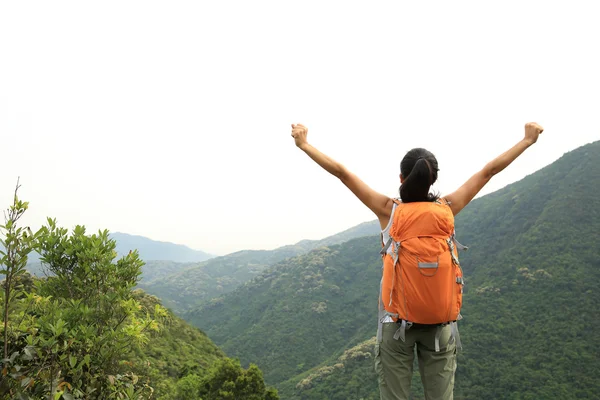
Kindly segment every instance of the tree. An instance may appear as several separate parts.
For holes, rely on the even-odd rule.
[[[254,363],[246,370],[242,369],[239,361],[227,358],[215,363],[202,380],[201,387],[199,395],[206,400],[228,399],[243,400],[252,400],[275,399],[279,398],[276,391],[272,389],[267,390],[265,386],[262,373]]]
[[[261,370],[255,365],[251,364],[249,368],[245,370],[241,367],[240,362],[236,360],[225,358],[216,363],[202,376],[191,374],[179,380],[176,387],[176,395],[170,399],[177,400],[181,400],[195,398],[206,400],[278,400],[279,397],[276,390],[272,388],[266,388]]]
[[[0,398],[38,399],[42,398],[65,399],[81,398],[90,399],[134,399],[150,398],[152,391],[148,381],[134,374],[127,358],[133,346],[146,343],[149,332],[158,330],[167,312],[157,303],[152,310],[145,310],[135,298],[132,291],[138,280],[143,263],[135,250],[116,261],[115,242],[109,238],[107,230],[88,236],[83,226],[77,226],[71,234],[66,229],[58,227],[55,220],[48,219],[48,224],[34,235],[28,228],[17,227],[17,223],[29,204],[19,201],[15,192],[14,204],[8,210],[3,232],[2,272],[5,276],[2,293],[4,353]],[[34,248],[40,253],[43,265],[50,274],[48,278],[35,281],[32,291],[26,292],[20,283],[25,275],[27,256]]]
[[[5,214],[5,224],[0,226],[0,230],[5,239],[0,239],[0,243],[5,251],[0,251],[1,258],[0,263],[3,267],[0,273],[5,275],[2,287],[2,296],[3,338],[3,355],[5,359],[9,357],[9,337],[10,333],[9,318],[12,308],[16,306],[16,302],[20,301],[23,296],[22,286],[20,280],[26,273],[25,267],[27,263],[28,254],[33,251],[38,233],[33,234],[29,227],[19,227],[18,222],[28,208],[28,202],[24,202],[19,199],[17,193],[20,186],[18,181],[17,183],[12,204]]]

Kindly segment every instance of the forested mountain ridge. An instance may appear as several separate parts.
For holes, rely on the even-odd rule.
[[[552,164],[529,176],[494,193],[475,200],[456,219],[458,239],[471,247],[460,256],[466,280],[462,322],[460,326],[464,350],[459,356],[455,393],[457,399],[595,399],[600,391],[600,360],[598,356],[600,320],[600,249],[600,142],[595,142],[568,153]],[[372,338],[375,332],[378,287],[380,276],[379,237],[371,236],[324,248],[280,262],[238,289],[190,313],[186,318],[201,328],[230,355],[257,362],[268,382],[279,387],[285,399],[341,399],[378,398],[371,356],[365,353],[363,358],[342,369],[337,361],[345,352]],[[421,391],[416,386],[414,396],[419,400]]]
[[[358,343],[371,333],[376,316],[371,315],[373,306],[377,304],[377,286],[367,287],[364,282],[376,282],[380,274],[380,258],[376,249],[377,241],[375,236],[354,239],[341,245],[319,248],[307,254],[282,261],[238,289],[183,317],[203,330],[219,345],[234,352],[244,363],[251,354],[256,355],[255,362],[262,365],[266,380],[273,383],[282,381],[320,363],[337,351],[342,351],[350,342]],[[362,315],[364,318],[350,318],[350,314]],[[364,334],[358,334],[364,328]]]
[[[167,319],[160,331],[152,335],[150,343],[144,346],[135,346],[128,358],[135,371],[146,378],[153,389],[152,398],[160,400],[185,400],[199,397],[201,391],[210,398],[215,398],[214,393],[208,394],[203,386],[218,387],[226,383],[234,387],[240,386],[236,379],[240,375],[247,385],[251,385],[254,390],[262,388],[266,391],[260,371],[253,367],[247,371],[243,370],[237,361],[229,359],[204,333],[167,310]],[[133,293],[145,310],[151,310],[157,305],[161,305],[160,300],[138,289]],[[261,398],[259,394],[245,388],[247,396],[252,394],[258,398],[268,400],[279,399],[275,392],[270,388],[267,395]]]
[[[341,243],[353,238],[375,234],[379,229],[379,224],[373,221],[363,223],[339,233],[320,240],[304,240],[292,245],[288,245],[272,250],[246,250],[211,259],[179,272],[148,282],[144,279],[140,285],[148,292],[159,297],[164,304],[175,311],[181,313],[204,302],[218,297],[233,290],[243,283],[255,277],[268,266],[285,259],[306,253],[315,248],[332,244]]]

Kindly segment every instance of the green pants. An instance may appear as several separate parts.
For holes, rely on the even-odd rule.
[[[398,323],[383,323],[382,342],[376,345],[375,368],[378,376],[381,400],[409,400],[414,360],[415,346],[418,359],[419,369],[425,393],[426,400],[453,400],[454,377],[456,368],[456,349],[455,342],[450,343],[451,333],[450,326],[440,327],[441,333],[439,342],[440,352],[435,352],[435,338],[438,327],[428,326],[414,326],[406,331],[405,341],[392,338],[399,327]]]

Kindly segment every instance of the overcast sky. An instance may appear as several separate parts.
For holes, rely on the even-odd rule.
[[[546,128],[539,141],[482,191],[487,194],[538,170],[573,149],[600,138],[598,119],[600,107],[599,6],[594,2],[503,1],[419,2],[379,1],[102,1],[5,1],[0,3],[0,206],[7,208],[18,176],[22,182],[21,197],[31,203],[25,223],[39,227],[49,215],[65,228],[83,224],[93,231],[104,228],[182,244],[218,255],[244,249],[270,249],[304,239],[319,239],[375,218],[343,185],[323,171],[294,146],[289,124],[302,123],[309,127],[309,142],[350,168],[375,189],[392,197],[397,193],[400,158],[412,147],[426,147],[437,156],[441,169],[437,189],[443,194],[454,190],[483,165],[521,139],[526,121],[537,121]]]

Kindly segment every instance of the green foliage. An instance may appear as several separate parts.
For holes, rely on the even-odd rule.
[[[595,399],[600,391],[600,360],[597,356],[600,300],[600,198],[598,190],[600,186],[600,141],[567,154],[555,163],[524,179],[497,192],[474,201],[456,219],[458,238],[471,248],[460,256],[466,278],[463,313],[464,319],[459,323],[465,352],[459,354],[455,393],[456,399]],[[229,354],[246,363],[253,361],[264,371],[266,381],[277,386],[285,399],[360,399],[379,398],[371,357],[339,362],[344,353],[372,337],[376,328],[376,311],[381,265],[378,255],[379,238],[374,236],[320,249],[298,257],[282,261],[232,292],[189,313],[186,318],[203,329]],[[414,399],[422,399],[422,389],[416,373],[412,383]]]
[[[217,381],[222,380],[223,370],[231,370],[235,366],[233,375],[237,377],[252,377],[252,385],[246,389],[247,395],[262,399],[279,399],[274,388],[265,388],[262,372],[254,366],[244,373],[238,362],[226,358],[224,353],[204,333],[168,311],[168,316],[164,321],[160,333],[152,336],[150,345],[135,347],[129,358],[129,363],[137,374],[148,378],[154,390],[154,398],[162,400],[180,400],[195,399],[207,385],[214,388],[220,385]],[[159,299],[138,289],[134,291],[134,296],[145,309],[152,310],[161,305]],[[202,394],[202,398],[207,400],[206,394]],[[238,389],[237,394],[241,395],[242,391]]]
[[[225,357],[224,353],[200,330],[191,326],[181,319],[169,312],[163,323],[163,327],[160,332],[152,335],[150,344],[135,346],[129,357],[130,365],[137,374],[147,377],[155,391],[155,397],[160,398],[173,392],[180,379],[190,381],[189,375],[203,376],[212,365]],[[133,293],[136,300],[153,316],[153,311],[160,302],[156,297],[145,293],[138,288]]]
[[[117,260],[116,243],[105,230],[89,236],[81,225],[71,232],[57,226],[55,220],[49,219],[47,225],[34,235],[29,229],[18,227],[17,222],[28,207],[15,196],[15,200],[8,212],[3,231],[2,273],[6,276],[2,286],[4,356],[0,378],[0,399],[169,399],[177,388],[189,392],[198,378],[202,384],[195,391],[210,399],[210,388],[250,399],[277,399],[276,392],[266,388],[260,371],[254,366],[245,371],[225,368],[233,363],[200,331],[174,316],[160,304],[157,298],[133,289],[137,285],[143,264],[135,250]],[[25,271],[27,255],[35,250],[41,255],[40,259],[49,275],[46,279],[35,278]],[[223,371],[229,371],[232,378],[233,386],[223,376]]]
[[[261,371],[255,365],[251,365],[247,370],[242,369],[239,361],[228,359],[223,359],[214,364],[203,377],[196,375],[189,375],[177,382],[175,395],[169,399],[176,400],[194,399],[215,400],[274,400],[279,399],[277,392],[273,389],[265,387]]]
[[[138,285],[138,287],[144,287],[161,281],[170,275],[176,274],[197,266],[199,263],[185,263],[169,261],[155,260],[147,260],[144,264]]]
[[[4,238],[0,240],[0,244],[4,250],[0,252],[1,257],[0,262],[1,268],[0,273],[6,276],[2,286],[3,350],[3,358],[7,359],[9,355],[9,341],[14,339],[16,333],[12,326],[11,319],[13,309],[18,306],[24,296],[23,286],[21,281],[26,273],[25,269],[28,255],[35,249],[38,233],[33,234],[31,229],[18,226],[18,222],[28,208],[28,202],[20,201],[17,195],[20,185],[17,183],[12,204],[5,214],[5,223],[0,229]]]
[[[56,398],[96,398],[100,399],[123,398],[149,398],[153,389],[123,364],[123,355],[129,353],[134,345],[144,344],[148,339],[147,331],[158,330],[160,318],[166,315],[164,310],[155,309],[153,318],[140,312],[141,305],[132,297],[131,288],[136,284],[142,264],[135,251],[115,262],[115,242],[109,239],[106,231],[87,236],[83,227],[77,226],[70,235],[66,229],[57,227],[54,220],[48,219],[48,224],[35,235],[35,245],[25,238],[13,240],[10,233],[16,222],[14,218],[7,222],[8,232],[4,245],[7,250],[7,260],[2,260],[9,272],[11,264],[11,246],[36,248],[42,256],[41,260],[54,275],[50,278],[36,281],[30,291],[20,290],[19,302],[4,323],[13,317],[20,322],[13,329],[14,335],[7,337],[8,329],[4,328],[4,345],[12,355],[3,359],[4,367],[1,394],[5,396],[20,396],[24,398],[38,398],[49,396]],[[18,290],[7,272],[4,287]],[[23,270],[27,259],[21,259],[19,272]],[[19,204],[15,198],[15,206]]]

